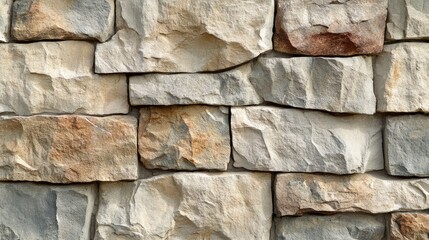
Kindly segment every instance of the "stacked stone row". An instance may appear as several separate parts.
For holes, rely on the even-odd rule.
[[[421,0],[254,0],[240,1],[218,0],[94,0],[90,1],[0,0],[0,168],[0,239],[100,239],[377,239],[427,239],[429,232],[429,116],[429,44],[429,5]]]

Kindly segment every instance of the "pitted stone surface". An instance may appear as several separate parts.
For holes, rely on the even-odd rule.
[[[96,39],[103,42],[109,39],[114,34],[114,14],[115,4],[113,0],[70,1],[46,0],[15,0],[13,7],[14,12],[12,22],[12,28],[11,32],[13,37],[18,40],[23,41],[43,40],[52,39]]]
[[[382,134],[382,122],[381,118],[374,116],[357,115],[351,116],[335,116],[322,112],[262,106],[240,108],[236,107],[231,109],[232,116],[231,123],[233,147],[234,166],[252,170],[267,171],[302,172],[323,172],[339,174],[361,173],[368,171],[383,169]]]
[[[71,113],[100,115],[104,114],[127,113],[129,109],[126,76],[124,75],[97,75],[93,73],[94,46],[90,43],[71,41],[47,42],[24,44],[0,44],[0,57],[3,61],[0,67],[0,113],[5,112],[26,115],[41,113]]]
[[[12,13],[11,9],[12,7],[13,0],[0,0],[0,42],[5,42],[9,41],[10,21],[10,17]]]
[[[275,25],[274,46],[275,50],[282,52],[298,54],[315,55],[346,56],[360,54],[375,54],[382,50],[384,39],[385,22],[387,14],[387,6],[388,0],[328,0],[324,1],[318,0],[279,0],[277,3],[277,12]]]
[[[119,239],[123,240],[140,239],[242,239],[269,240],[272,217],[271,188],[271,175],[264,173],[177,173],[172,175],[164,175],[134,182],[102,183],[100,190],[100,207],[97,214],[96,240]]]
[[[390,175],[405,176],[410,176],[429,177],[429,116],[423,115],[410,115],[408,116],[403,116],[387,117],[386,125],[384,135],[384,145],[386,160],[386,168]]]
[[[294,239],[318,239],[341,240],[383,240],[385,229],[385,220],[383,216],[377,216],[366,214],[352,213],[354,214],[345,213],[328,216],[309,215],[298,217],[284,217],[275,219],[275,239],[279,240]]]
[[[429,38],[429,5],[426,0],[389,0],[388,11],[388,15],[386,33],[386,38],[389,40],[416,39]]]
[[[301,215],[305,213],[316,212],[326,213],[337,212],[355,212],[382,213],[398,211],[423,210],[429,208],[429,179],[425,178],[421,179],[394,178],[380,173],[345,175],[347,176],[324,175],[320,175],[300,173],[277,174],[275,186],[275,194],[276,214],[280,216],[289,215]]]
[[[367,57],[332,58],[310,57],[300,57],[296,58],[288,57],[283,57],[277,53],[265,56],[259,57],[252,69],[250,80],[258,92],[266,101],[300,108],[315,109],[323,110],[333,112],[344,112],[366,114],[371,114],[375,113],[376,101],[373,89],[373,71],[371,58]]]
[[[252,85],[249,81],[249,76],[251,69],[250,63],[234,69],[219,73],[180,74],[147,74],[138,76],[130,77],[129,90],[130,88],[130,101],[132,105],[176,105],[197,104],[220,105],[251,105],[263,103],[263,99],[259,96]]]
[[[272,28],[274,16],[274,0],[257,0],[241,1],[219,0],[119,0],[116,2],[117,8],[117,33],[110,41],[97,46],[95,70],[100,73],[127,72],[189,72],[212,71],[228,68],[245,62],[272,48]]]
[[[228,164],[230,159],[229,110],[224,107],[202,106],[197,106],[169,107],[152,107],[142,108],[140,112],[139,135],[139,152],[143,163],[146,168],[153,169],[159,168],[164,169],[180,169],[184,170],[211,169],[226,170]]]
[[[429,83],[428,79],[429,71],[429,43],[405,42],[407,43],[401,43],[386,45],[382,53],[376,57],[374,76],[375,93],[377,98],[377,110],[383,112],[429,112]]]
[[[83,240],[90,240],[91,230],[91,218],[94,211],[94,206],[96,195],[96,184],[76,185],[51,185],[27,183],[3,183],[0,183],[0,239],[9,240],[39,239],[48,240],[72,240],[76,239]]]
[[[426,212],[414,212],[392,213],[388,223],[390,228],[387,234],[388,238],[394,240],[425,240],[429,239],[429,212],[425,211]]]
[[[93,117],[71,115],[73,116],[46,116],[16,117],[4,116],[0,117],[0,180],[25,181],[39,181],[59,183],[80,182],[125,180],[137,179],[137,118],[126,116]]]

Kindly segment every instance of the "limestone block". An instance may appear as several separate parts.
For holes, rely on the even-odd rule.
[[[245,62],[272,48],[272,30],[274,15],[274,0],[250,0],[246,1],[212,0],[117,0],[116,4],[117,8],[117,33],[110,41],[97,46],[95,70],[100,73],[129,72],[189,72],[212,71],[228,68]]]
[[[409,116],[403,116],[387,117],[386,126],[384,132],[384,145],[386,160],[386,168],[390,175],[407,176],[412,176],[429,177],[429,154],[428,150],[429,146],[429,116],[423,115],[411,115]]]
[[[47,185],[28,183],[3,183],[0,183],[0,239],[9,240],[39,239],[48,240],[73,240],[77,239],[82,240],[90,240],[91,222],[91,218],[94,211],[94,206],[97,188],[95,184],[77,185]]]
[[[10,21],[11,11],[13,0],[0,0],[0,42],[5,42],[9,41]]]
[[[390,215],[390,219],[388,223],[389,225],[388,238],[394,240],[425,240],[429,239],[429,212],[405,212],[401,213],[399,212],[397,213],[393,213]]]
[[[382,131],[382,121],[380,117],[360,115],[344,116],[335,116],[322,112],[262,106],[240,108],[236,107],[231,109],[232,116],[231,123],[233,147],[234,166],[252,170],[267,171],[300,172],[323,172],[339,174],[361,173],[368,171],[383,169]]]
[[[323,110],[333,112],[344,112],[366,114],[371,114],[375,113],[376,101],[373,89],[373,71],[371,58],[365,57],[332,58],[312,57],[301,57],[297,58],[289,57],[284,57],[274,54],[258,58],[250,76],[250,80],[258,92],[266,101],[300,108],[315,109]]]
[[[269,240],[272,217],[271,180],[270,174],[262,173],[177,173],[170,175],[163,175],[134,182],[102,183],[100,189],[101,199],[96,221],[96,240],[119,239],[123,240],[140,239],[243,239]]]
[[[139,135],[139,152],[143,163],[146,168],[153,169],[155,168],[168,169],[195,170],[200,169],[211,169],[226,170],[228,164],[230,160],[230,134],[229,113],[228,109],[224,107],[204,106],[194,105],[196,106],[170,107],[152,107],[142,108],[140,112]]]
[[[130,116],[91,117],[87,116],[42,116],[22,117],[0,116],[0,180],[27,181],[39,181],[59,183],[80,182],[125,180],[137,178],[137,119]]]
[[[276,178],[275,189],[275,193],[276,214],[280,216],[289,215],[300,215],[311,212],[320,212],[324,213],[335,212],[355,212],[382,213],[400,211],[420,210],[429,208],[429,179],[425,178],[421,179],[393,178],[378,172],[374,173],[358,174],[342,176],[328,175],[322,175],[299,173],[292,173],[278,174]]]
[[[380,52],[383,48],[385,24],[387,13],[387,8],[388,0],[282,0],[277,1],[277,13],[275,23],[274,48],[277,51],[296,54],[317,55],[333,55],[346,56],[360,54],[374,54]]]
[[[178,74],[147,74],[138,76],[130,77],[129,89],[131,105],[183,105],[196,104],[219,105],[255,105],[263,102],[249,81],[249,76],[251,69],[250,63],[235,69],[219,73]]]
[[[93,0],[87,1],[81,0],[77,1],[51,0],[15,0],[13,5],[12,36],[19,41],[28,41],[52,39],[96,39],[103,42],[109,39],[114,34],[114,28],[115,0]]]
[[[277,218],[275,222],[275,239],[279,240],[296,239],[318,239],[341,240],[383,240],[385,229],[385,220],[383,216],[377,216],[366,214],[354,213],[356,214],[344,213],[327,216],[313,215],[309,215],[298,217],[287,217]]]
[[[429,38],[429,6],[426,0],[389,0],[388,9],[388,15],[386,33],[386,38],[389,40],[416,39]]]
[[[126,76],[122,75],[97,75],[93,74],[94,47],[91,43],[71,41],[45,42],[25,44],[0,44],[0,57],[3,61],[0,67],[0,112],[15,113],[21,115],[28,115],[40,113],[70,113],[99,115],[121,113],[127,113],[129,109]]]
[[[407,42],[395,44],[386,45],[382,53],[376,58],[374,76],[375,93],[377,98],[377,110],[383,112],[429,112],[429,43],[424,43]]]

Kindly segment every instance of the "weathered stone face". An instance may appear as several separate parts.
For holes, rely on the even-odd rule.
[[[385,220],[383,216],[377,216],[366,214],[361,214],[357,213],[353,214],[347,213],[342,214],[337,214],[329,216],[311,215],[296,217],[284,217],[275,219],[275,239],[281,240],[288,239],[318,239],[341,240],[379,240],[383,239],[385,230]]]
[[[21,117],[10,117],[2,116],[0,120],[0,174],[0,180],[25,181],[39,181],[60,183],[100,181],[109,181],[133,179],[137,179],[137,121],[134,117],[126,116],[112,116],[103,118],[83,116],[43,116]]]
[[[86,240],[90,240],[91,217],[94,211],[94,204],[96,196],[96,184],[78,185],[47,185],[28,183],[0,183],[0,222],[0,239],[9,240],[37,239],[52,240],[64,239],[65,240],[71,240],[75,239]]]
[[[15,0],[13,5],[12,36],[19,41],[26,41],[52,39],[96,39],[103,42],[107,40],[113,35],[114,29],[114,0],[69,1],[45,0]]]
[[[275,194],[276,214],[280,216],[289,215],[301,215],[308,212],[319,212],[323,213],[334,212],[357,212],[382,213],[398,211],[421,210],[429,208],[429,191],[426,189],[429,184],[429,178],[417,179],[393,178],[380,173],[366,174],[358,174],[346,176],[322,175],[299,173],[277,174],[275,186]]]
[[[202,0],[198,1],[186,0],[117,0],[117,34],[108,42],[97,46],[96,57],[96,71],[100,73],[125,72],[188,72],[211,71],[223,69],[237,65],[247,61],[272,48],[272,27],[274,15],[274,0],[266,0],[232,1],[226,0]]]
[[[46,42],[26,44],[0,44],[0,58],[3,59],[0,69],[0,113],[4,112],[15,113],[21,115],[28,115],[40,113],[65,113],[94,114],[99,115],[103,114],[128,113],[128,108],[126,75],[107,75],[102,76],[93,74],[93,62],[94,46],[90,43],[70,41],[63,42]]]
[[[339,174],[346,174],[383,169],[382,136],[382,121],[379,117],[358,115],[345,117],[334,116],[326,113],[284,108],[255,106],[243,108],[231,108],[232,117],[231,122],[233,145],[234,166],[253,170],[266,171],[305,172],[325,172]]]
[[[186,106],[184,107],[154,107],[142,108],[140,112],[139,135],[139,152],[143,163],[147,168],[176,169],[190,170],[203,169],[211,169],[226,170],[228,164],[230,160],[229,112],[227,108],[223,107],[197,106]]]
[[[0,0],[0,42],[5,42],[9,41],[9,33],[10,23],[11,9],[13,1],[14,0]]]
[[[429,116],[423,115],[412,115],[408,116],[387,117],[386,125],[384,135],[384,145],[386,160],[386,168],[390,175],[407,176],[416,176],[425,177],[429,176],[429,155],[428,151],[429,143]]]
[[[97,214],[97,227],[95,239],[99,240],[119,238],[124,240],[133,239],[253,239],[269,240],[272,214],[271,193],[271,179],[270,174],[260,173],[225,173],[221,174],[197,173],[178,173],[171,175],[164,175],[134,182],[108,183],[101,184],[100,192],[101,196],[99,210]],[[247,219],[242,221],[238,219]]]
[[[260,95],[267,101],[301,108],[316,109],[334,112],[347,112],[354,113],[371,114],[375,113],[376,101],[373,89],[373,75],[372,62],[370,58],[366,57],[334,58],[306,57],[293,58],[289,57],[283,57],[278,54],[259,57],[254,67],[250,76],[250,80]]]
[[[405,212],[403,213],[392,213],[390,219],[388,223],[390,228],[388,235],[389,239],[396,240],[414,240],[414,239],[418,240],[422,239],[423,240],[428,239],[429,233],[429,212]]]
[[[387,12],[387,0],[329,0],[325,1],[317,0],[279,0],[277,3],[277,13],[275,25],[274,48],[277,51],[296,54],[317,55],[328,55],[347,56],[359,54],[374,54],[380,52],[383,46],[385,23]]]
[[[429,38],[429,6],[426,0],[389,0],[388,11],[388,15],[386,33],[386,38],[389,40],[416,39]]]
[[[235,69],[219,73],[184,74],[147,74],[139,76],[130,77],[129,90],[130,88],[130,101],[132,105],[174,105],[197,104],[220,105],[248,105],[259,104],[263,102],[262,98],[258,95],[249,80],[249,76],[251,69],[250,63]]]
[[[428,77],[429,73],[429,43],[400,43],[385,46],[382,54],[378,55],[376,59],[374,79],[375,87],[375,92],[377,99],[377,110],[383,112],[429,112],[429,85]]]

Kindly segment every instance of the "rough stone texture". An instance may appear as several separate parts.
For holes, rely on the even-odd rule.
[[[274,14],[274,0],[255,0],[241,1],[219,0],[117,0],[117,34],[108,42],[97,46],[96,57],[96,71],[101,73],[124,72],[191,72],[219,70],[234,66],[247,61],[272,48],[272,29]]]
[[[279,0],[277,3],[277,13],[275,25],[274,45],[274,49],[278,51],[297,54],[318,55],[335,55],[346,56],[360,54],[372,54],[380,52],[383,49],[385,22],[387,14],[387,4],[388,0],[327,0],[323,1],[319,0]]]
[[[0,0],[0,42],[5,42],[9,41],[10,16],[12,11],[11,10],[13,0]]]
[[[376,59],[374,79],[375,84],[375,92],[377,99],[377,110],[383,112],[429,112],[429,83],[428,79],[429,71],[429,43],[413,43],[402,43],[386,45],[382,53]]]
[[[3,61],[0,65],[0,112],[9,112],[21,115],[27,115],[39,113],[74,113],[99,115],[104,114],[127,113],[129,108],[127,96],[127,85],[125,75],[114,75],[102,76],[93,74],[93,62],[94,46],[90,43],[70,41],[63,42],[48,42],[25,44],[0,44],[0,57]]]
[[[329,216],[310,215],[299,217],[289,217],[277,218],[275,222],[275,240],[300,239],[305,239],[348,240],[379,240],[383,239],[385,230],[385,220],[383,216],[376,216],[364,214],[351,214],[346,213]]]
[[[384,135],[384,145],[386,160],[386,168],[389,174],[401,176],[416,176],[425,177],[429,176],[429,116],[423,115],[411,115],[409,116],[405,116],[387,117],[386,125]]]
[[[108,183],[101,184],[101,190],[100,206],[97,216],[97,227],[95,240],[119,239],[123,240],[140,239],[255,239],[268,240],[270,231],[272,214],[271,191],[271,179],[270,174],[262,173],[224,173],[220,174],[198,173],[177,173],[173,175],[164,175],[134,182]]]
[[[22,41],[27,41],[49,39],[96,39],[100,41],[106,41],[114,34],[114,0],[77,0],[69,1],[47,0],[15,0],[13,5],[12,36],[16,39]]]
[[[96,194],[96,184],[78,185],[45,185],[29,183],[0,183],[0,239],[5,240],[17,240],[32,239],[55,240],[59,239],[66,240],[90,240],[91,217],[93,213]]]
[[[262,98],[258,95],[249,80],[249,76],[251,69],[251,64],[246,64],[235,69],[220,73],[192,74],[147,74],[139,76],[130,77],[129,90],[130,88],[130,99],[131,105],[174,105],[197,104],[220,105],[248,105],[259,104],[263,102]]]
[[[355,173],[383,169],[382,134],[382,122],[379,117],[359,115],[342,117],[320,112],[281,108],[256,106],[243,108],[231,108],[232,117],[231,122],[233,145],[234,166],[253,170],[270,171],[301,172],[325,172],[339,174]]]
[[[309,212],[358,212],[381,213],[399,211],[420,210],[429,208],[429,179],[426,178],[420,179],[393,178],[381,173],[359,174],[344,176],[307,174],[303,173],[286,173],[277,175],[275,186],[275,194],[276,214],[280,216],[287,215],[300,215]]]
[[[94,117],[82,116],[48,116],[14,117],[2,116],[0,120],[0,180],[27,181],[39,181],[65,183],[72,182],[111,181],[137,178],[137,119],[129,116]]]
[[[429,239],[429,212],[407,212],[405,213],[392,213],[390,219],[388,223],[390,228],[388,235],[389,239],[394,240],[425,240]]]
[[[139,135],[139,151],[142,161],[146,168],[152,169],[156,168],[167,169],[180,169],[184,170],[211,169],[226,170],[228,164],[230,160],[230,141],[229,112],[227,108],[223,107],[197,106],[186,106],[182,107],[152,107],[142,108],[140,112]]]
[[[389,0],[388,11],[388,15],[386,33],[386,38],[389,40],[414,39],[429,38],[429,5],[427,4],[427,0]]]
[[[335,58],[305,57],[294,58],[277,55],[270,55],[259,57],[253,69],[250,78],[251,83],[254,85],[258,92],[266,101],[302,108],[317,109],[334,112],[347,112],[354,113],[371,114],[375,113],[376,101],[373,89],[373,71],[371,58],[365,57]]]

